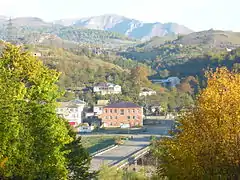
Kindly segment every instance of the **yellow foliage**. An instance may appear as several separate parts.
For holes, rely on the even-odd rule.
[[[162,161],[159,169],[159,173],[167,176],[171,179],[215,179],[238,178],[240,173],[240,118],[240,75],[229,71],[225,68],[220,68],[213,72],[209,72],[205,75],[208,77],[208,83],[207,87],[199,96],[195,108],[190,112],[182,116],[179,121],[181,125],[180,127],[180,131],[174,138],[163,140],[157,147],[163,151],[157,153]]]
[[[7,157],[3,159],[0,163],[0,168],[4,168],[5,163],[7,162],[8,158]]]

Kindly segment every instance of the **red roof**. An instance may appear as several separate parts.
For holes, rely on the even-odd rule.
[[[106,108],[141,108],[141,107],[131,102],[118,102],[120,103],[111,104],[105,107]]]

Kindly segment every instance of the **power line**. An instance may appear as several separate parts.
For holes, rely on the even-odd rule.
[[[6,41],[12,43],[12,44],[16,44],[17,42],[17,28],[15,27],[14,26],[12,22],[12,21],[11,17],[8,21],[6,31],[7,35],[6,36]]]

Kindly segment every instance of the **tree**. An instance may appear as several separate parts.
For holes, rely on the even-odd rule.
[[[160,70],[159,75],[163,78],[167,78],[169,75],[169,71],[166,69],[165,69],[161,71]]]
[[[239,179],[240,175],[239,171],[240,165],[240,153],[239,149],[240,145],[240,111],[239,107],[240,101],[240,75],[233,72],[229,72],[226,68],[220,68],[213,72],[207,72],[208,83],[207,88],[203,90],[197,100],[196,107],[191,111],[182,115],[179,121],[180,125],[179,130],[172,139],[166,139],[157,143],[159,144],[155,146],[155,154],[160,161],[158,169],[159,176],[166,176],[170,179]]]
[[[70,151],[70,153],[66,155],[66,157],[69,161],[68,162],[68,171],[70,172],[68,175],[68,179],[71,180],[84,180],[91,179],[96,176],[96,173],[95,172],[91,173],[89,172],[89,168],[91,160],[89,154],[85,148],[83,148],[81,141],[81,137],[77,137],[77,135],[70,126],[68,122],[66,122],[66,126],[67,126],[69,130],[69,134],[74,140],[70,143],[66,145],[65,150]]]
[[[64,120],[59,118],[56,114],[56,99],[61,95],[56,84],[60,74],[57,71],[48,69],[43,63],[28,53],[21,51],[21,47],[17,47],[7,44],[0,59],[0,137],[1,141],[0,152],[0,161],[5,159],[4,166],[0,166],[0,177],[7,179],[59,179],[67,179],[69,172],[67,168],[70,160],[66,157],[69,151],[65,150],[65,146],[73,141],[73,137],[69,136],[69,131]]]
[[[149,73],[147,68],[143,66],[139,66],[137,67],[132,69],[131,72],[131,76],[130,74],[131,79],[134,83],[135,84],[141,86],[148,86],[152,83],[148,80],[148,77]]]

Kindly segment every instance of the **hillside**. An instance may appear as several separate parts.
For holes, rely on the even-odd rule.
[[[105,15],[97,16],[86,18],[82,18],[77,20],[73,18],[72,22],[71,19],[59,20],[54,22],[55,24],[59,24],[67,26],[83,27],[91,29],[96,29],[103,30],[120,33],[121,34],[125,34],[126,36],[138,39],[144,40],[148,40],[153,37],[156,36],[164,36],[172,34],[188,34],[192,32],[194,32],[193,31],[182,25],[180,25],[176,23],[166,23],[164,24],[159,22],[151,23],[145,23],[141,21],[133,19],[127,18],[126,17],[112,14],[107,14]]]
[[[167,36],[159,37],[156,36],[150,39],[150,40],[143,43],[137,44],[136,46],[137,48],[150,49],[156,48],[177,39],[178,38],[177,35],[171,35]]]
[[[206,31],[194,32],[187,35],[172,35],[160,37],[154,37],[148,41],[138,44],[135,46],[136,48],[147,49],[153,49],[168,44],[174,45],[189,46],[193,46],[201,48],[205,51],[208,51],[209,49],[222,50],[226,50],[226,48],[230,49],[234,49],[240,46],[240,32],[223,31],[217,30],[208,30]]]
[[[117,73],[123,73],[124,69],[119,66],[114,64],[110,62],[104,61],[98,57],[93,56],[89,57],[85,55],[77,55],[69,51],[57,48],[53,48],[42,46],[25,46],[29,51],[35,53],[40,53],[41,55],[40,59],[47,65],[52,68],[56,69],[62,73],[61,78],[59,83],[61,87],[80,87],[84,85],[84,83],[97,82],[105,79],[105,73],[108,72],[114,71]]]
[[[12,31],[11,33],[13,37],[22,43],[27,44],[31,43],[40,44],[45,40],[57,41],[61,41],[60,44],[64,44],[64,41],[68,41],[67,44],[70,44],[71,47],[77,44],[82,45],[95,45],[113,48],[121,46],[128,46],[134,44],[136,41],[118,33],[99,30],[90,29],[74,27],[73,26],[69,27],[65,27],[61,25],[53,24],[45,22],[38,18],[28,17],[24,17],[20,18],[12,19],[11,21],[13,25],[11,27]],[[8,32],[7,29],[9,27],[9,23],[7,19],[3,17],[0,17],[0,38],[6,41]],[[46,45],[52,45],[51,43]]]
[[[228,48],[235,48],[240,46],[240,32],[223,31],[217,30],[212,30],[212,29],[207,31],[195,32],[184,36],[175,42],[178,44],[189,45],[195,46],[199,46],[202,47],[206,49],[211,48],[221,49]]]

